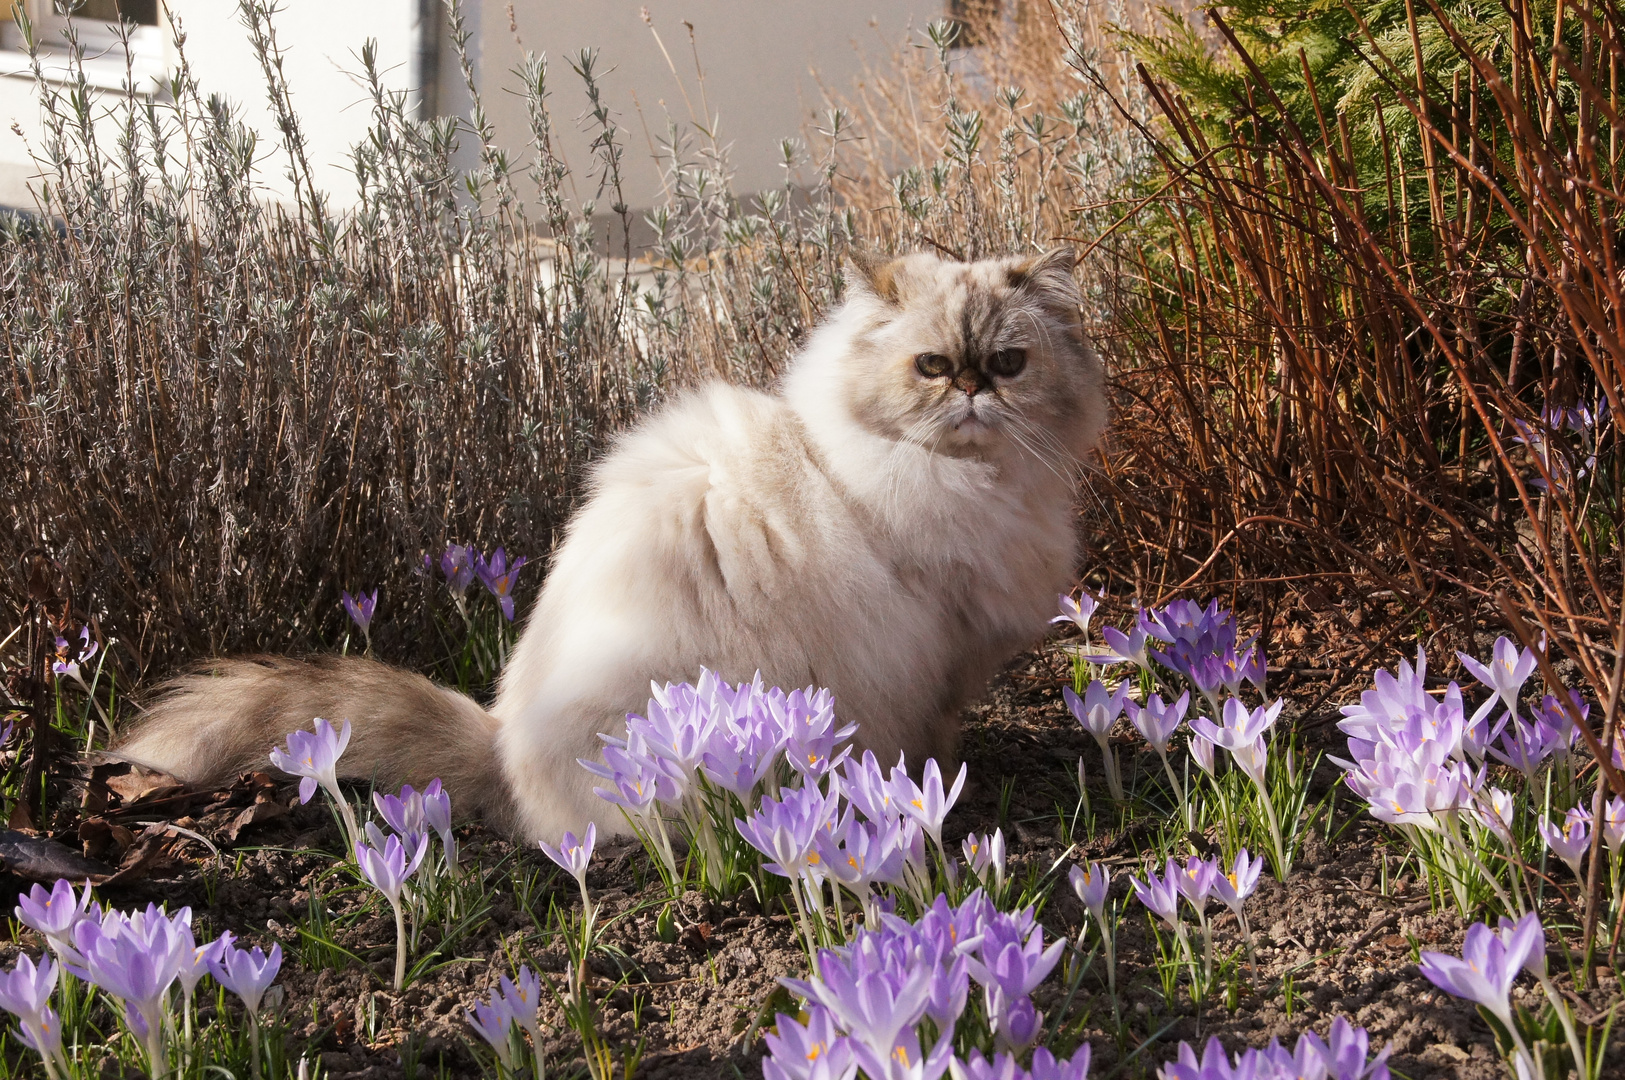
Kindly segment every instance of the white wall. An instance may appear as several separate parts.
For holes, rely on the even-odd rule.
[[[512,28],[501,0],[484,0],[476,36],[482,97],[503,142],[522,148],[528,133],[524,99],[500,90],[516,84],[509,74],[527,50],[548,56],[553,95],[549,102],[566,158],[579,177],[589,160],[590,135],[577,122],[587,108],[581,82],[565,60],[583,48],[597,46],[604,97],[615,112],[625,150],[624,183],[629,204],[643,209],[655,203],[662,181],[649,149],[665,134],[668,113],[699,139],[690,118],[708,123],[707,112],[720,117],[719,139],[731,145],[738,192],[752,192],[783,183],[778,141],[800,134],[805,122],[822,113],[819,84],[849,90],[865,63],[884,65],[910,34],[944,13],[945,0],[519,0]],[[670,56],[670,65],[639,12],[645,6]],[[692,24],[705,84],[701,86],[685,20]]]
[[[354,201],[355,183],[349,167],[349,147],[364,136],[369,118],[359,54],[366,38],[377,39],[380,67],[394,88],[407,86],[415,0],[283,0],[275,26],[284,54],[284,71],[307,143],[307,153],[318,183],[340,207]],[[231,0],[168,0],[185,35],[185,53],[203,94],[219,93],[239,108],[242,119],[259,133],[262,160],[261,177],[273,196],[287,197],[285,157],[268,102],[264,76]],[[13,29],[6,26],[0,36],[0,93],[0,206],[32,206],[25,184],[37,171],[30,160],[29,147],[40,152],[43,135],[37,91]],[[84,32],[92,45],[86,67],[87,79],[101,90],[105,105],[116,102],[125,78],[124,57],[110,50],[100,25],[85,25]],[[176,67],[177,55],[169,27],[144,29],[135,49],[138,88],[151,94],[155,77]],[[60,75],[63,49],[58,33],[40,34]],[[112,125],[104,118],[101,124],[105,147],[113,148]]]

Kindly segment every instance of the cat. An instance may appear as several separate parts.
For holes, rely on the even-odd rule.
[[[268,750],[317,716],[351,721],[354,733],[340,771],[390,788],[440,777],[459,811],[526,838],[551,840],[596,818],[602,830],[618,822],[576,759],[598,757],[601,740],[644,704],[652,681],[692,680],[706,667],[728,679],[831,688],[841,722],[857,722],[856,744],[887,760],[950,760],[956,751],[959,711],[1007,660],[1043,634],[1057,594],[1071,586],[1079,552],[1074,504],[1081,463],[1105,427],[1105,373],[1083,330],[1071,248],[1038,255],[959,262],[919,253],[888,261],[855,255],[846,298],[792,360],[776,394],[716,382],[676,398],[630,429],[593,470],[586,500],[574,515],[488,709],[416,675],[361,658],[219,660],[172,683],[116,755],[198,785],[218,784],[251,767],[266,768]]]

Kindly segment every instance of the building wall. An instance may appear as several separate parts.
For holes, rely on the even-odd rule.
[[[552,95],[549,102],[566,160],[582,184],[596,133],[580,121],[588,105],[582,81],[567,64],[581,49],[596,46],[603,96],[613,113],[625,151],[622,184],[631,207],[653,206],[662,187],[662,172],[651,151],[666,136],[668,116],[698,142],[705,138],[696,128],[717,117],[717,141],[729,147],[738,192],[752,192],[784,183],[779,141],[799,134],[824,108],[820,85],[847,90],[867,65],[884,65],[910,35],[944,12],[943,0],[596,0],[518,0],[510,26],[505,3],[485,0],[476,36],[482,97],[501,138],[509,146],[523,147],[528,137],[524,99],[495,89],[516,84],[509,74],[529,51],[548,57]],[[666,52],[640,14],[646,8]],[[696,52],[704,81],[696,75]],[[693,45],[685,21],[693,26]]]
[[[282,0],[274,28],[285,55],[284,70],[307,143],[307,153],[319,185],[342,207],[353,201],[355,185],[349,166],[349,148],[364,135],[370,119],[359,54],[368,37],[377,40],[380,67],[394,88],[407,89],[418,0]],[[231,0],[167,0],[185,35],[185,53],[203,96],[218,93],[235,104],[242,119],[260,135],[261,178],[273,197],[287,197],[286,166],[267,97],[266,82]],[[28,153],[41,151],[44,133],[36,87],[13,26],[0,25],[0,206],[27,207],[34,205],[26,186],[37,171]],[[104,113],[118,102],[125,79],[125,60],[98,20],[82,20],[87,47],[86,77],[102,93],[100,131],[104,147],[114,148],[114,122]],[[177,66],[177,54],[169,26],[138,30],[134,64],[138,89],[164,100],[156,81]],[[39,37],[57,78],[65,78],[63,38],[42,17]],[[37,7],[49,13],[49,0],[38,0]]]

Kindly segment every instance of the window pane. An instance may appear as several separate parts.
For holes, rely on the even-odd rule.
[[[157,25],[158,0],[87,0],[74,14],[79,17],[110,23],[120,20],[141,25]]]

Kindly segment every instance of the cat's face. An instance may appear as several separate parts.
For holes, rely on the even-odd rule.
[[[920,253],[885,263],[860,262],[848,308],[857,328],[839,375],[846,408],[863,426],[886,437],[909,440],[935,452],[962,457],[1030,456],[1057,465],[1081,457],[1098,435],[1104,416],[1101,364],[1082,334],[1071,250],[1063,249],[1030,259],[1009,258],[959,263]]]

